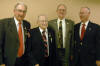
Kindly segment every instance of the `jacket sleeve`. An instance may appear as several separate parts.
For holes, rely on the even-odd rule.
[[[1,20],[0,21],[0,65],[3,64],[3,48],[4,50],[3,45],[3,41],[4,43],[3,38],[4,38],[3,35],[4,35],[3,31],[4,29],[3,28],[3,24]]]
[[[34,38],[33,34],[34,36],[33,31],[34,30],[30,30],[30,45],[31,45],[30,49],[31,47],[30,52],[30,63],[32,66],[36,64],[39,64],[39,62],[37,61],[35,56],[33,55],[35,55],[33,49],[34,51],[34,46],[31,44],[35,43],[33,41],[33,36]]]
[[[97,29],[96,40],[96,60],[100,60],[100,27],[99,25]]]

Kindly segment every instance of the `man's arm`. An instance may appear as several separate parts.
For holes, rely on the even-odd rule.
[[[3,64],[3,37],[4,39],[3,35],[4,33],[3,32],[4,28],[3,30],[3,24],[1,20],[0,21],[0,64],[1,66],[5,66],[5,64]]]
[[[72,62],[73,58],[73,53],[74,41],[74,22],[72,20],[72,24],[71,27],[72,25],[71,34],[70,45],[71,47],[70,49],[71,53],[70,51],[71,54],[70,59]]]
[[[5,64],[1,64],[0,66],[7,66]]]
[[[96,42],[97,42],[96,45],[96,62],[97,66],[100,66],[100,26],[98,26],[97,31]]]

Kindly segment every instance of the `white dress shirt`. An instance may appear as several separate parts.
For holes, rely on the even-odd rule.
[[[24,38],[24,31],[23,26],[23,22],[21,22],[22,24],[21,25],[23,36],[23,41],[24,51],[25,53],[25,49]],[[16,23],[17,33],[19,30],[19,23],[18,25],[19,21],[14,17],[15,25]],[[24,54],[24,53],[23,52],[23,54]]]
[[[48,30],[46,28],[45,33],[47,41],[47,42],[48,48],[47,46],[48,50],[48,56],[49,54],[49,47],[48,36]],[[39,29],[42,36],[42,32],[45,31],[39,27]]]
[[[83,22],[81,22],[79,32],[80,38],[81,36],[81,32],[83,24]],[[89,20],[85,22],[85,31],[88,25],[89,21]]]
[[[65,48],[65,42],[66,30],[65,18],[61,20],[59,18],[58,18],[57,22],[58,28],[59,31],[59,25],[60,21],[63,21],[62,22],[62,28],[63,34],[62,32],[63,36],[63,48]]]

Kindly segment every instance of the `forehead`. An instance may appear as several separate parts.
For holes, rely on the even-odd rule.
[[[88,8],[82,8],[81,7],[80,12],[89,12]]]
[[[66,9],[64,5],[61,5],[57,8],[60,9]]]
[[[26,9],[24,5],[19,5],[15,8],[18,9],[26,10],[24,9]]]
[[[39,16],[39,20],[45,20],[46,18],[46,16]]]

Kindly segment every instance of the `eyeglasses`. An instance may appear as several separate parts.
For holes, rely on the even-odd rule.
[[[57,9],[60,11],[66,11],[66,9]]]
[[[48,20],[38,20],[41,22],[48,22]]]
[[[26,13],[27,11],[26,10],[16,9],[16,11]]]

